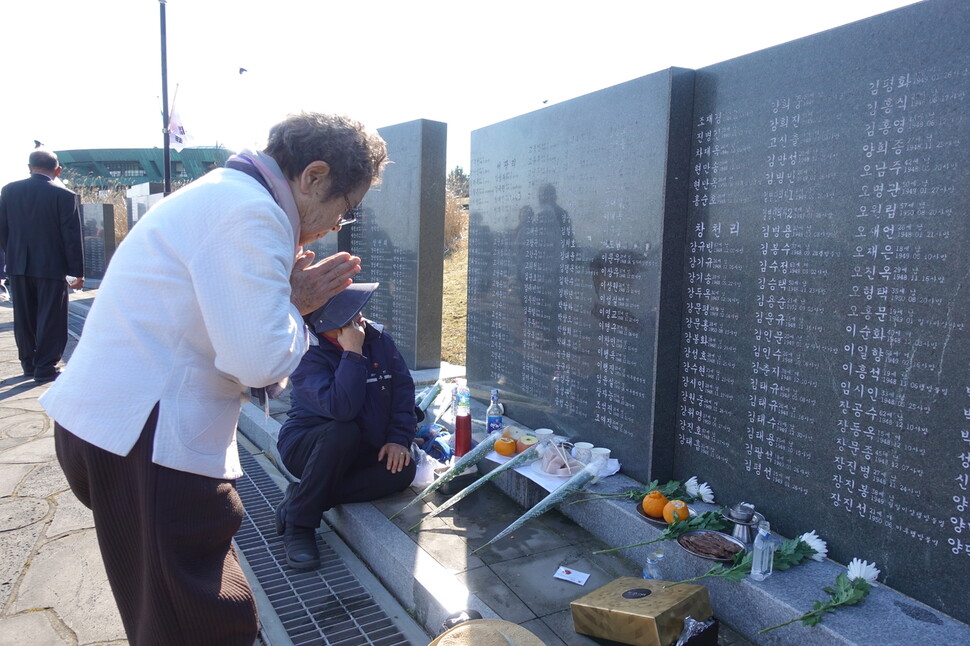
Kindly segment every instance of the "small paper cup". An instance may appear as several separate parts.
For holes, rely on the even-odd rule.
[[[599,464],[601,468],[606,465],[610,457],[611,452],[609,448],[601,447],[595,447],[591,449],[591,462]]]
[[[593,444],[586,442],[578,442],[573,445],[572,454],[575,459],[585,464],[591,460],[592,454]]]

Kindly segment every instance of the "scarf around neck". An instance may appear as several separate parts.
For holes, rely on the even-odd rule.
[[[270,155],[245,149],[239,153],[231,156],[227,162],[235,162],[252,166],[263,178],[275,201],[285,212],[291,225],[294,236],[294,248],[297,253],[300,248],[299,240],[301,227],[298,209],[289,184],[277,162]]]

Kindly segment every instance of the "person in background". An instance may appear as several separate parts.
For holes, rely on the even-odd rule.
[[[387,157],[384,141],[354,120],[325,114],[305,113],[291,116],[271,129],[264,152],[246,151],[156,204],[120,244],[105,274],[78,345],[60,379],[39,400],[55,422],[55,449],[73,493],[91,508],[107,575],[131,646],[251,646],[257,635],[257,615],[252,593],[230,543],[244,516],[234,480],[242,475],[235,436],[243,392],[277,383],[295,370],[310,342],[303,318],[350,285],[361,260],[342,252],[318,262],[301,247],[348,223],[370,186],[379,181]]]
[[[51,382],[58,377],[58,364],[65,350],[68,336],[68,289],[67,276],[74,276],[70,288],[82,289],[84,268],[80,215],[77,196],[57,180],[62,170],[57,157],[53,152],[37,148],[28,157],[29,178],[8,184],[0,192],[0,245],[5,253],[6,274],[13,299],[14,334],[24,375],[39,383]]]
[[[352,285],[306,319],[314,334],[311,347],[292,376],[291,410],[279,433],[278,447],[285,467],[301,481],[290,485],[277,512],[277,532],[283,534],[288,565],[302,570],[320,566],[315,534],[324,512],[339,504],[370,501],[407,488],[415,477],[416,466],[411,460],[410,446],[416,430],[415,387],[409,369],[390,335],[379,324],[363,318],[360,313],[379,283],[359,283]]]

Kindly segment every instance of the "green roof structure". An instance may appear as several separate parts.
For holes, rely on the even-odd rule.
[[[86,149],[55,151],[64,170],[64,178],[76,185],[107,188],[121,186],[129,187],[146,182],[164,182],[163,152],[162,148],[122,148],[118,149]],[[172,182],[184,182],[196,179],[214,168],[223,166],[233,152],[221,146],[209,147],[193,147],[170,151],[171,175]]]

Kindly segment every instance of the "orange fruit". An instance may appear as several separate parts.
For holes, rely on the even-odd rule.
[[[681,500],[671,500],[663,507],[663,518],[669,523],[686,520],[688,519],[689,515],[687,504]]]
[[[516,441],[510,438],[504,437],[499,437],[494,443],[493,448],[498,455],[511,456],[516,453]]]
[[[653,490],[644,497],[641,503],[641,508],[646,515],[655,518],[662,518],[664,509],[668,502],[667,498],[658,490]]]

